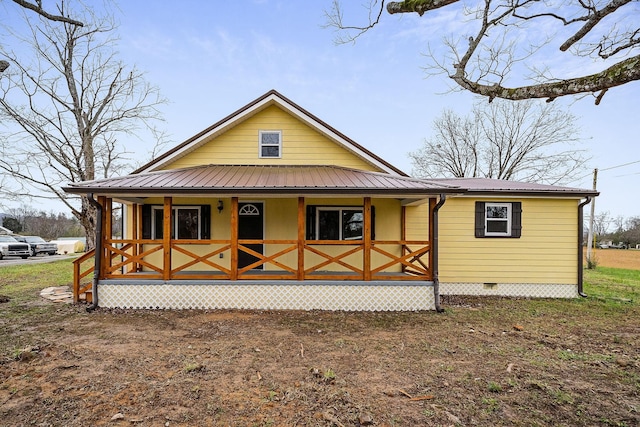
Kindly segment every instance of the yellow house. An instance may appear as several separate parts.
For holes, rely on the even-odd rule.
[[[302,309],[348,310],[440,310],[440,294],[502,295],[572,297],[582,293],[581,241],[582,207],[597,193],[590,190],[485,179],[449,179],[425,180],[412,178],[275,91],[269,92],[127,176],[77,183],[65,188],[67,192],[87,195],[100,213],[95,249],[76,261],[74,292],[76,299],[88,298],[94,307]],[[122,204],[124,223],[123,238],[111,237],[113,203]]]

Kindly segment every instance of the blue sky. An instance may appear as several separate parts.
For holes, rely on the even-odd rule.
[[[462,115],[468,113],[475,99],[470,93],[448,91],[453,86],[446,76],[427,77],[423,68],[429,63],[425,55],[428,43],[437,46],[443,36],[460,26],[452,11],[445,9],[428,18],[415,15],[390,16],[385,14],[380,25],[351,44],[335,46],[333,29],[321,28],[325,22],[324,11],[331,7],[331,0],[296,1],[292,0],[182,1],[121,1],[115,14],[120,24],[119,57],[146,72],[147,80],[159,87],[170,103],[162,109],[166,120],[164,125],[174,145],[179,143],[268,91],[275,89],[335,128],[410,174],[411,166],[407,153],[416,150],[432,132],[432,122],[446,107]],[[570,185],[591,188],[592,168],[604,169],[640,160],[640,81],[608,91],[600,106],[594,106],[593,98],[556,100],[576,114],[583,139],[579,147],[588,150],[593,159],[580,180]],[[603,193],[596,201],[596,210],[626,217],[640,215],[640,167],[639,163],[600,172],[598,189]],[[343,1],[354,5],[347,11],[347,18],[365,19],[362,2]],[[145,148],[139,140],[124,141],[133,151],[144,152]],[[576,68],[575,63],[565,61],[557,66]],[[102,5],[101,1],[86,0],[88,4]]]

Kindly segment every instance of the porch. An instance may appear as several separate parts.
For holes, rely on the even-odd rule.
[[[362,237],[354,240],[331,240],[309,239],[306,233],[305,197],[297,197],[297,239],[244,239],[239,236],[239,198],[231,197],[229,239],[175,239],[170,230],[173,197],[163,197],[163,239],[142,239],[141,210],[143,205],[134,203],[129,206],[132,222],[127,238],[112,238],[113,199],[99,196],[98,201],[102,208],[102,240],[99,245],[100,262],[95,263],[96,251],[91,251],[74,262],[74,301],[91,300],[92,278],[95,264],[100,266],[97,278],[101,306],[121,306],[156,308],[250,308],[361,310],[365,309],[400,310],[432,309],[434,303],[431,242],[434,227],[430,227],[428,240],[406,239],[406,206],[400,206],[399,240],[377,240],[372,235],[371,197],[362,197]],[[429,199],[428,224],[432,224],[435,199]],[[239,259],[248,257],[253,261],[241,263]]]

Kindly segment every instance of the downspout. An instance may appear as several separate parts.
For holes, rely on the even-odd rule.
[[[582,248],[584,240],[583,233],[584,235],[583,214],[583,207],[591,202],[592,198],[589,196],[587,196],[585,201],[579,204],[578,209],[578,292],[579,296],[584,297],[588,297],[583,291],[583,250]]]
[[[103,250],[102,243],[102,205],[95,200],[92,192],[87,195],[88,202],[96,208],[96,230],[95,245],[94,268],[94,272],[92,286],[92,303],[85,311],[90,312],[94,310],[98,307],[98,284],[102,261],[102,254]]]
[[[441,193],[440,199],[434,208],[433,215],[433,240],[432,244],[433,258],[433,264],[432,268],[434,285],[434,291],[435,307],[437,312],[440,313],[444,312],[444,309],[440,307],[440,302],[438,270],[438,211],[444,204],[446,200],[446,195]]]

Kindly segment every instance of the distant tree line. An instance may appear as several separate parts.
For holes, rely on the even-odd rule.
[[[4,218],[0,218],[0,225],[10,230],[15,234],[40,236],[46,240],[51,240],[63,237],[86,237],[85,230],[81,223],[75,216],[59,213],[39,211],[33,207],[23,205],[19,208],[13,208],[7,209]],[[120,208],[114,206],[112,224],[112,233],[113,237],[122,237],[122,217]]]
[[[10,208],[2,219],[2,226],[12,231],[16,234],[29,235],[36,235],[48,240],[52,240],[61,237],[85,237],[84,230],[79,220],[72,216],[68,216],[63,213],[59,213],[39,211],[30,207]]]
[[[640,242],[640,216],[635,216],[627,218],[620,216],[613,218],[608,211],[595,215],[594,220],[594,244],[609,240],[616,244],[622,243],[630,248],[635,248]],[[589,226],[585,225],[585,233]]]

